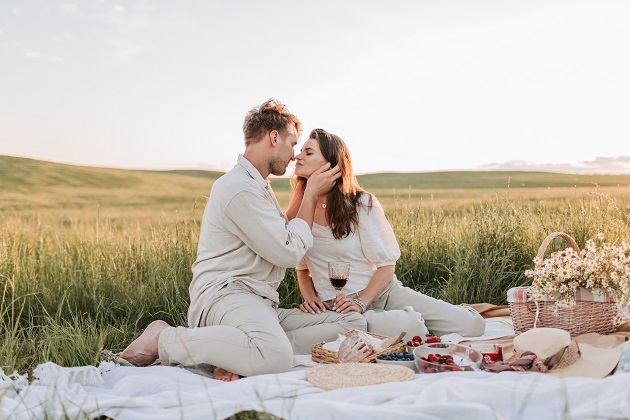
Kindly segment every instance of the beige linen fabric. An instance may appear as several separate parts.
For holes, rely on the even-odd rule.
[[[195,366],[203,364],[218,366],[243,376],[251,376],[256,374],[284,372],[291,368],[294,353],[299,354],[310,354],[313,345],[321,341],[335,341],[339,335],[351,329],[359,329],[365,331],[367,324],[363,316],[355,312],[344,314],[329,311],[319,314],[304,313],[298,309],[277,309],[275,303],[270,300],[254,294],[244,283],[237,281],[229,284],[218,292],[210,302],[202,320],[202,326],[196,328],[172,327],[165,329],[161,334],[159,340],[159,357],[162,364],[167,365]]]
[[[421,314],[430,333],[439,336],[451,333],[459,334],[463,336],[472,337],[483,335],[485,328],[485,322],[483,318],[476,310],[469,306],[453,305],[449,303],[426,295],[403,286],[395,277],[374,302],[369,305],[367,309],[379,309],[386,310],[403,308],[410,305]]]
[[[229,282],[240,280],[250,286],[255,293],[278,303],[279,299],[276,289],[284,277],[286,268],[295,266],[312,245],[312,235],[306,222],[297,218],[287,222],[268,183],[247,159],[239,155],[237,165],[214,183],[203,216],[197,258],[192,267],[193,278],[189,288],[191,301],[187,320],[191,327],[198,326],[202,311],[208,299]]]
[[[268,183],[248,160],[239,155],[237,166],[214,183],[203,216],[197,258],[192,268],[193,278],[189,289],[191,302],[188,314],[189,327],[168,327],[160,335],[158,343],[159,358],[162,363],[168,365],[198,366],[208,364],[245,376],[286,371],[292,366],[293,353],[310,353],[312,345],[321,341],[332,341],[349,329],[366,329],[366,320],[357,313],[343,315],[333,312],[315,315],[302,313],[299,309],[278,309],[279,296],[276,290],[283,278],[287,267],[295,266],[312,244],[312,235],[307,223],[300,219],[286,220]]]
[[[368,194],[362,196],[362,205],[359,210],[359,221],[357,230],[346,237],[338,240],[333,237],[329,227],[313,224],[313,246],[308,250],[298,266],[298,270],[308,268],[318,295],[321,300],[330,302],[335,296],[335,291],[328,278],[327,262],[333,260],[350,261],[350,274],[348,283],[340,292],[351,297],[356,297],[367,285],[379,267],[395,265],[400,255],[400,249],[394,233],[378,200],[374,196],[371,207],[368,206]],[[454,305],[428,296],[403,286],[395,276],[375,301],[368,306],[367,310],[398,310],[410,306],[421,315],[426,326],[424,335],[429,332],[436,335],[455,333],[465,336],[478,336],[484,333],[485,323],[482,317],[473,308]]]
[[[430,333],[439,336],[452,333],[456,333],[466,337],[476,337],[484,334],[485,328],[485,321],[476,309],[467,305],[453,305],[447,302],[425,295],[405,286],[394,276],[392,280],[375,300],[367,307],[367,311],[385,311],[381,316],[384,321],[388,318],[387,312],[411,306],[422,320],[416,326],[417,335],[425,336]],[[346,295],[351,298],[356,298],[360,292]],[[332,307],[334,302],[328,299],[327,303]],[[397,329],[392,324],[392,330]],[[367,330],[371,332],[379,332]]]
[[[396,337],[402,330],[406,333],[402,339],[406,341],[411,341],[414,336],[421,336],[423,339],[429,334],[424,320],[419,312],[415,311],[412,306],[407,306],[403,309],[383,310],[368,310],[363,314],[367,322],[367,327],[369,332],[391,337]]]
[[[319,297],[323,301],[333,299],[336,295],[334,288],[330,284],[327,265],[329,261],[345,261],[350,262],[350,274],[346,285],[340,292],[347,295],[362,291],[367,285],[379,267],[394,265],[400,256],[400,250],[393,231],[378,200],[373,196],[372,207],[369,207],[369,194],[361,196],[361,205],[359,209],[359,221],[356,231],[341,239],[335,239],[330,228],[314,223],[312,231],[313,237],[313,244],[306,252],[305,256],[297,266],[298,270],[308,269],[312,277],[315,289]]]

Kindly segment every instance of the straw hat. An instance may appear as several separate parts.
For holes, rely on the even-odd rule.
[[[497,371],[511,370],[523,372],[540,372],[559,377],[577,377],[602,378],[611,373],[619,361],[621,353],[620,349],[604,349],[593,347],[584,343],[580,344],[573,340],[569,332],[561,329],[551,328],[536,328],[527,331],[515,337],[513,341],[514,351],[511,357],[502,365],[498,365],[490,370]]]

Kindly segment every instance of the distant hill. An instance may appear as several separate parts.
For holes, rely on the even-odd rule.
[[[16,191],[32,192],[51,187],[69,187],[107,189],[130,188],[134,189],[161,183],[168,179],[176,180],[181,177],[202,178],[211,182],[217,179],[223,173],[212,171],[198,171],[194,170],[186,171],[152,171],[119,169],[69,165],[19,157],[0,155],[0,191],[12,189]]]
[[[119,208],[123,213],[133,209],[146,208],[156,210],[169,209],[185,211],[195,206],[203,208],[212,184],[222,173],[209,171],[147,171],[77,166],[9,156],[0,156],[0,212],[4,210],[23,211],[27,210],[74,209]]]
[[[519,188],[549,188],[602,187],[630,186],[630,175],[591,175],[537,172],[499,171],[448,171],[444,172],[388,173],[365,174],[357,176],[360,185],[367,190],[384,190],[388,189],[405,190],[443,190]],[[272,179],[274,189],[281,190],[289,188],[289,180],[285,179]]]
[[[202,183],[206,189],[224,173],[215,171],[190,170],[150,171],[77,166],[9,156],[0,156],[0,191],[36,192],[54,187],[72,187],[90,189],[161,189],[167,184],[184,185]],[[385,173],[359,175],[358,180],[362,187],[368,190],[395,189],[399,190],[412,189],[436,190],[441,189],[479,189],[522,188],[544,188],[603,187],[630,186],[630,175],[594,175],[535,172],[467,171],[451,171],[447,172]],[[271,178],[274,190],[285,191],[290,189],[288,178]]]
[[[494,189],[511,187],[512,188],[532,188],[593,187],[597,185],[602,186],[630,186],[630,175],[593,175],[538,172],[498,171],[451,171],[447,172],[405,173],[383,173],[358,176],[360,184],[366,189],[399,188],[424,189],[472,189],[489,188]]]

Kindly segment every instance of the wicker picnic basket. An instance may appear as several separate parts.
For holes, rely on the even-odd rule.
[[[338,352],[322,348],[325,342],[320,342],[312,346],[312,359],[314,362],[328,364],[339,363]],[[375,363],[378,356],[382,354],[387,354],[395,352],[400,353],[404,352],[406,348],[406,342],[402,338],[385,349],[374,353],[358,362],[360,363]],[[368,332],[368,334],[378,339],[383,340],[390,338],[390,337]],[[345,334],[347,336],[350,332],[350,331]]]
[[[521,299],[508,302],[515,333],[519,334],[533,328],[543,327],[564,329],[572,334],[596,333],[609,334],[616,330],[614,319],[617,313],[616,303],[607,298],[603,301],[585,300],[576,300],[576,305],[570,308],[558,308],[556,316],[553,312],[553,301],[537,301],[530,299],[526,289],[519,292],[525,292]],[[540,246],[537,256],[542,265],[543,258],[548,246],[555,238],[560,237],[567,241],[573,250],[579,253],[580,250],[575,240],[567,234],[562,232],[554,232],[546,237]]]

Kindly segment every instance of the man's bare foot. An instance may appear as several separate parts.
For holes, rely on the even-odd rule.
[[[215,366],[213,373],[213,378],[218,380],[222,380],[223,381],[228,382],[236,380],[241,379],[241,376],[237,374],[228,371],[222,368],[216,367]]]
[[[160,333],[169,326],[165,321],[157,320],[149,324],[142,334],[135,340],[121,353],[120,357],[125,360],[136,366],[148,366],[157,360],[158,356],[158,341]]]

